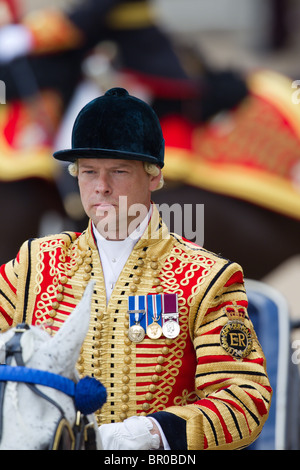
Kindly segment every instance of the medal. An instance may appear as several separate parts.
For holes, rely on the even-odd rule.
[[[163,325],[162,330],[165,337],[169,339],[174,339],[179,335],[180,331],[179,319],[177,294],[164,294],[163,321]]]
[[[147,335],[152,339],[157,339],[161,337],[162,333],[162,329],[158,322],[156,321],[154,321],[154,322],[147,326]]]
[[[161,318],[161,310],[162,308],[161,295],[147,295],[147,320],[149,323],[149,319],[153,320],[153,322],[148,324],[146,332],[150,339],[159,339],[162,335],[162,328],[159,322]]]
[[[145,336],[145,331],[143,327],[137,321],[137,323],[129,328],[128,333],[128,337],[132,342],[137,343],[142,342]]]
[[[169,319],[170,320],[165,321],[162,329],[163,333],[166,338],[171,339],[175,338],[179,335],[180,331],[180,327],[177,321]]]
[[[129,296],[129,308],[128,313],[130,317],[130,326],[128,330],[128,337],[132,342],[137,343],[142,342],[146,334],[145,330],[141,324],[142,321],[146,312],[145,307],[145,296]]]

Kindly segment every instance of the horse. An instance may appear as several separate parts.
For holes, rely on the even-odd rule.
[[[93,412],[100,408],[106,400],[106,390],[100,382],[91,377],[79,378],[75,367],[82,343],[88,331],[90,314],[90,306],[94,280],[87,287],[81,300],[57,333],[53,337],[40,327],[21,324],[11,328],[0,335],[0,450],[81,450],[102,449],[101,439]]]

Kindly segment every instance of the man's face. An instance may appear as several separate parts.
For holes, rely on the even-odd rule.
[[[135,228],[134,221],[139,217],[143,218],[147,213],[150,207],[151,192],[157,187],[160,179],[160,174],[154,177],[147,174],[141,161],[115,159],[79,158],[78,163],[78,180],[81,198],[84,210],[94,223],[100,233],[107,238],[114,239],[121,239],[126,237]],[[143,211],[143,217],[136,212]],[[115,234],[110,232],[115,230]]]

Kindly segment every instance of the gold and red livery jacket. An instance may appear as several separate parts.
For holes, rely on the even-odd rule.
[[[90,278],[96,281],[92,302],[90,327],[81,351],[77,366],[80,374],[97,377],[107,388],[107,403],[96,413],[98,424],[121,421],[132,415],[151,415],[159,421],[172,449],[227,449],[240,448],[249,444],[258,436],[267,417],[272,393],[266,371],[265,359],[246,311],[247,299],[243,282],[243,274],[240,266],[205,250],[175,234],[170,234],[161,219],[156,206],[147,230],[135,246],[123,269],[107,304],[102,267],[90,224],[82,234],[70,232],[27,241],[23,244],[16,259],[1,267],[0,288],[0,325],[3,330],[22,321],[43,326],[54,335],[80,299]],[[128,300],[129,295],[158,294],[178,293],[180,334],[175,338],[150,339],[147,335],[140,343],[131,342],[128,336],[129,321]],[[235,342],[241,336],[245,340],[242,329],[231,330],[233,341],[230,347],[222,332],[233,324],[231,316],[240,316],[238,324],[248,332],[251,341],[245,356],[236,357]]]

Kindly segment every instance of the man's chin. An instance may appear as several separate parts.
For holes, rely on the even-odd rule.
[[[115,215],[109,214],[108,215],[100,218],[98,217],[96,221],[95,225],[97,230],[103,238],[114,240],[123,239],[127,238],[128,234],[128,230],[127,219],[121,220]]]

